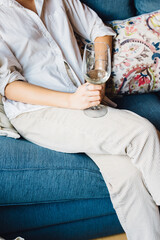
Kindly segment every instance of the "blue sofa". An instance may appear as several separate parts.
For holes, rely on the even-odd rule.
[[[116,234],[124,232],[123,231],[111,202],[107,188],[100,172],[97,166],[89,157],[84,154],[67,154],[49,150],[31,143],[22,138],[17,140],[0,136],[1,155],[0,153],[0,235],[8,240],[20,236],[28,240],[86,240]],[[85,0],[83,2],[87,4],[97,12],[102,18],[105,21],[116,19],[123,19],[140,14],[160,9],[160,0]],[[160,116],[160,102],[160,94],[146,94],[134,96],[127,96],[116,99],[119,108],[126,108],[139,113],[141,115],[145,114],[139,103],[138,107],[137,102],[144,103],[153,97],[157,103],[157,112],[153,112],[158,118],[154,117],[156,127],[160,130],[160,123],[158,120]],[[148,116],[152,122],[153,118],[153,113]]]

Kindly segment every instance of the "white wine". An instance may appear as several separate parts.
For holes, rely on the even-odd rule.
[[[101,70],[97,69],[99,70],[93,69],[95,70],[91,70],[86,74],[84,74],[84,77],[87,82],[94,84],[101,84],[105,83],[108,79],[110,75],[110,73],[108,73],[108,72],[104,70]]]
[[[109,46],[105,43],[101,42],[96,42],[96,44],[92,43],[86,43],[83,58],[82,70],[85,81],[95,85],[100,85],[104,83],[109,79],[111,72],[111,63],[110,50]],[[83,110],[86,116],[94,118],[101,117],[105,116],[108,111],[108,107],[102,104],[97,105],[99,106],[94,106]]]

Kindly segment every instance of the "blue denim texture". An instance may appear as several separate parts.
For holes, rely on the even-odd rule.
[[[121,109],[125,109],[130,110],[140,115],[141,116],[147,118],[160,132],[160,92],[156,92],[152,93],[143,94],[135,95],[130,95],[117,98],[113,99],[118,105],[118,108]]]
[[[137,10],[137,14],[149,13],[150,12],[160,9],[160,1],[158,0],[135,0],[135,5]]]

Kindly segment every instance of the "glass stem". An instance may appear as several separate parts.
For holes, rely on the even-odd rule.
[[[100,103],[99,105],[91,107],[92,110],[100,110]]]

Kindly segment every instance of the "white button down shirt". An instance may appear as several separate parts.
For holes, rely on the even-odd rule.
[[[82,37],[91,41],[94,41],[97,36],[111,35],[114,36],[115,34],[109,27],[105,26],[96,13],[78,0],[35,0],[36,9],[38,14],[22,6],[15,0],[0,0],[0,93],[4,96],[4,90],[7,84],[17,80],[21,80],[50,89],[63,92],[75,92],[78,86],[84,83],[81,67],[82,65],[82,61],[78,45],[75,37],[74,32],[78,33]],[[47,106],[27,104],[15,101],[12,101],[4,97],[3,98],[3,102],[5,111],[9,119],[11,119],[22,113],[42,108]],[[68,63],[74,77],[74,82],[70,79],[65,68],[64,61]]]

